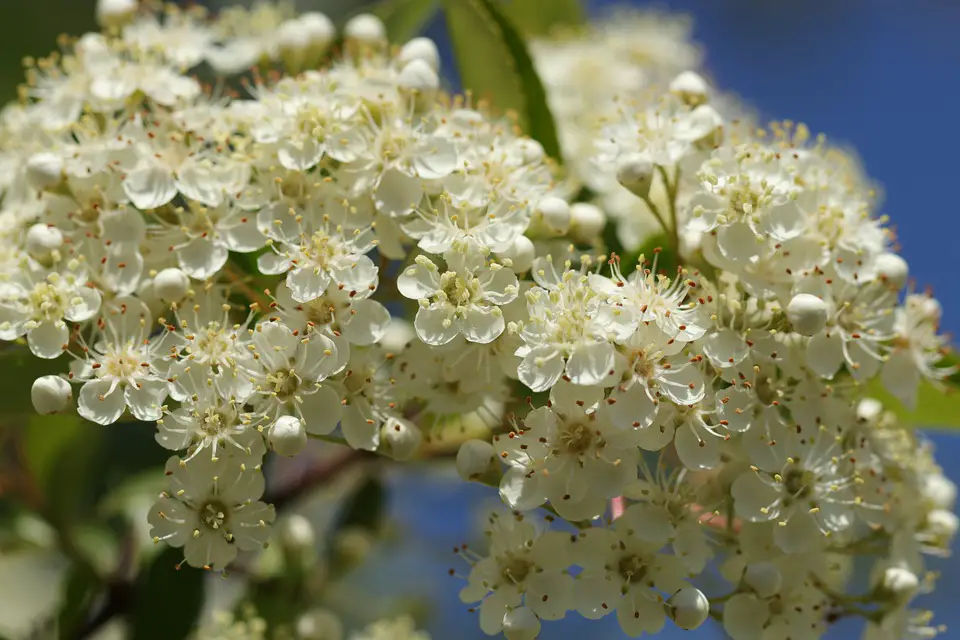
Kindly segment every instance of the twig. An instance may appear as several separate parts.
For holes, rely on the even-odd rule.
[[[276,509],[280,509],[288,504],[297,500],[310,490],[315,488],[329,481],[353,465],[368,460],[378,459],[377,455],[370,452],[359,450],[349,450],[309,469],[294,481],[267,494],[263,500],[268,503],[273,504]]]

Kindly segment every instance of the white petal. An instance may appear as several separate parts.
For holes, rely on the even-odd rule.
[[[228,258],[228,252],[226,248],[205,238],[196,238],[177,251],[179,265],[182,270],[194,279],[204,280],[213,276],[223,267]]]
[[[331,433],[336,427],[340,420],[343,412],[340,395],[330,385],[324,385],[313,393],[303,396],[302,401],[299,405],[299,410],[302,415],[306,431],[311,434],[324,435]]]
[[[683,425],[677,429],[675,436],[675,446],[680,460],[688,469],[697,470],[713,469],[719,463],[719,438],[709,434],[704,430],[700,433],[690,425]]]
[[[148,210],[160,207],[168,203],[173,199],[177,192],[176,184],[172,172],[163,166],[151,164],[134,170],[127,174],[123,182],[124,191],[134,205],[141,210]]]
[[[801,553],[811,550],[822,540],[823,536],[817,525],[813,515],[797,508],[785,525],[778,524],[774,530],[774,540],[783,551],[790,554]]]
[[[606,403],[606,411],[614,425],[621,429],[645,429],[652,425],[657,413],[657,406],[651,399],[641,383],[635,383],[624,391],[616,389],[611,393],[610,398],[614,403]]]
[[[585,578],[582,574],[576,581],[574,586],[573,605],[580,614],[589,619],[598,619],[612,612],[621,598],[621,583],[613,579],[607,571],[595,573],[588,573]]]
[[[617,608],[617,618],[622,630],[630,637],[637,637],[644,633],[655,634],[661,630],[665,623],[665,615],[662,604],[653,599],[654,594],[640,585],[632,587],[623,597]]]
[[[571,604],[573,588],[573,578],[568,574],[550,571],[544,572],[532,575],[526,579],[527,590],[526,594],[528,606],[543,620],[558,620],[564,617]]]
[[[305,171],[316,165],[323,155],[324,149],[315,138],[309,137],[296,140],[283,140],[277,152],[280,163],[284,168],[294,171]]]
[[[534,392],[549,390],[562,376],[564,369],[564,361],[561,354],[553,348],[547,347],[537,347],[525,355],[518,369],[519,379]]]
[[[403,296],[415,300],[432,297],[440,288],[440,279],[437,269],[417,263],[407,267],[397,279],[397,288]]]
[[[917,395],[921,379],[919,369],[907,350],[899,350],[890,355],[881,372],[881,381],[886,389],[907,407],[913,409],[916,405]]]
[[[369,299],[355,301],[352,305],[350,318],[343,326],[343,334],[351,344],[366,346],[379,342],[390,323],[391,317],[386,307],[378,302]]]
[[[457,323],[453,322],[452,309],[438,305],[429,307],[421,307],[417,312],[414,323],[417,334],[426,344],[437,346],[449,343],[457,336],[459,331]]]
[[[325,270],[309,266],[291,269],[286,275],[286,284],[294,300],[303,303],[309,302],[321,297],[330,283],[330,276]]]
[[[460,329],[466,339],[470,342],[484,344],[492,342],[501,335],[505,327],[505,322],[502,313],[498,307],[481,307],[477,305],[472,305],[465,310],[463,317],[460,321]]]
[[[124,394],[119,388],[115,389],[110,394],[111,382],[103,380],[95,380],[85,383],[82,387],[78,396],[78,413],[87,420],[104,425],[112,424],[118,420],[125,408]]]
[[[566,371],[571,381],[575,384],[587,386],[599,384],[607,375],[614,365],[614,349],[611,344],[604,342],[596,342],[577,346],[573,351],[567,363]]]
[[[842,338],[836,331],[831,333],[821,333],[811,338],[806,346],[806,358],[808,367],[815,373],[820,376],[828,379],[833,377],[843,363]]]
[[[414,157],[413,165],[415,170],[420,178],[429,180],[440,179],[449,175],[456,169],[458,157],[456,146],[450,140],[438,136],[434,136],[428,140],[425,140]]]
[[[101,302],[101,294],[96,288],[83,286],[76,289],[77,300],[66,310],[65,315],[66,319],[75,322],[82,322],[87,320],[94,316],[99,310]]]
[[[373,193],[374,201],[378,211],[392,217],[403,217],[413,212],[419,205],[424,193],[420,178],[409,176],[397,170],[390,169],[383,174]]]
[[[344,411],[341,423],[341,430],[344,437],[353,449],[376,450],[380,439],[380,423],[375,418],[369,405],[364,401],[354,400]]]
[[[69,329],[63,320],[52,321],[46,320],[27,332],[27,339],[30,350],[35,356],[45,359],[53,359],[58,357],[64,352],[64,348],[69,341]]]
[[[161,407],[167,395],[167,383],[163,380],[142,380],[139,388],[129,384],[124,388],[124,399],[131,412],[139,421],[155,421],[162,417]]]
[[[545,502],[546,498],[540,487],[539,475],[534,474],[530,478],[526,477],[526,471],[520,468],[509,468],[500,480],[500,495],[506,504],[515,509],[526,511],[539,507]]]

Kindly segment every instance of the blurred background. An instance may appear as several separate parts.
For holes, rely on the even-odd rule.
[[[695,39],[704,46],[707,68],[720,87],[741,97],[767,119],[793,118],[837,142],[857,149],[868,171],[885,189],[884,211],[890,215],[918,288],[932,287],[944,308],[944,330],[955,333],[960,324],[960,262],[957,258],[960,229],[960,3],[953,0],[674,0],[656,3],[655,7],[692,16]],[[397,541],[377,550],[374,560],[354,574],[341,597],[345,608],[355,607],[358,616],[400,595],[422,613],[421,622],[436,640],[467,640],[484,637],[456,595],[461,583],[445,573],[457,563],[451,547],[474,539],[483,509],[499,502],[491,489],[454,482],[451,470],[438,466],[423,474],[393,473],[388,480],[389,519]],[[50,53],[58,33],[79,34],[93,28],[93,0],[0,0],[0,97],[12,99],[22,75],[22,57]],[[25,612],[39,611],[60,596],[62,567],[30,564],[0,547],[0,635],[16,636]],[[942,574],[936,595],[923,604],[936,612],[936,620],[953,628],[944,637],[960,637],[960,610],[953,602],[960,589],[960,557],[935,564]],[[599,624],[582,621],[574,614],[566,621],[544,625],[543,639],[623,638],[612,615]],[[930,433],[948,475],[960,483],[960,434]],[[366,4],[347,0],[299,0],[298,6],[338,15]],[[425,31],[450,52],[442,20],[434,20]],[[640,0],[613,3],[594,0],[587,5],[594,14],[616,5],[649,6]],[[856,637],[861,630],[855,622],[835,629],[830,638]],[[682,638],[723,638],[722,631],[709,625]],[[320,518],[329,517],[329,504],[321,498],[310,509]],[[668,626],[662,638],[680,636]]]

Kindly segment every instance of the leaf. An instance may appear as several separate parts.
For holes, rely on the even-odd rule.
[[[585,12],[581,0],[503,0],[501,6],[502,10],[525,35],[543,35],[558,27],[576,27],[585,23]]]
[[[679,256],[672,247],[670,239],[665,233],[661,232],[651,236],[636,250],[621,257],[621,268],[625,275],[631,272],[637,268],[640,257],[644,258],[644,266],[653,269],[655,260],[656,265],[655,272],[662,273],[672,278],[676,276],[678,266],[680,266]]]
[[[523,38],[499,6],[491,0],[444,0],[444,12],[456,59],[462,85],[479,97],[489,100],[497,109],[515,111],[520,127],[543,146],[545,152],[559,162],[561,158],[561,151],[554,120],[547,103],[546,92],[537,74]]]
[[[373,11],[385,24],[388,36],[391,43],[403,44],[420,33],[423,27],[427,23],[437,10],[437,0],[387,0],[378,4]]]
[[[62,590],[62,605],[58,617],[58,623],[59,637],[63,639],[72,638],[77,630],[83,622],[93,600],[100,588],[99,580],[95,573],[81,565],[73,565],[64,582]]]
[[[137,584],[134,605],[129,619],[131,626],[129,637],[133,640],[179,640],[187,637],[193,629],[203,607],[205,572],[190,568],[177,569],[183,558],[182,549],[168,547],[158,555],[142,573]]]
[[[7,344],[0,347],[0,382],[4,389],[3,400],[4,398],[3,411],[6,424],[25,418],[35,413],[31,398],[31,390],[34,380],[43,375],[58,373],[64,371],[67,366],[66,359],[55,359],[51,360],[41,359],[33,355],[25,345],[15,344]]]
[[[944,388],[939,388],[925,379],[921,381],[917,397],[916,408],[911,410],[886,390],[878,377],[868,383],[868,395],[882,402],[884,407],[896,414],[900,421],[907,425],[922,428],[926,427],[960,429],[960,373],[955,373],[943,381]],[[954,354],[948,354],[939,363],[941,367],[956,366],[960,361]]]

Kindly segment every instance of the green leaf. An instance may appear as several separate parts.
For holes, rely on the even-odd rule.
[[[100,584],[97,575],[86,567],[79,565],[73,565],[64,582],[63,587],[62,605],[58,617],[58,623],[59,637],[63,639],[72,638],[84,620],[85,616],[90,609],[90,605],[100,589]]]
[[[420,33],[423,27],[437,11],[438,5],[437,0],[387,0],[378,4],[373,11],[385,24],[388,36],[391,43],[403,44]]]
[[[910,409],[885,389],[878,377],[868,382],[868,395],[881,401],[886,409],[894,412],[903,423],[909,426],[956,429],[960,429],[960,372],[953,374],[944,380],[941,388],[924,379],[919,387],[915,409]],[[952,353],[948,353],[939,363],[939,367],[952,367],[960,364],[960,359]]]
[[[489,100],[495,108],[516,111],[520,127],[542,145],[547,154],[559,162],[562,157],[554,120],[547,103],[545,90],[537,74],[523,38],[500,7],[491,0],[444,0],[444,11],[463,87],[472,91],[476,97]]]
[[[35,413],[31,399],[31,390],[34,380],[40,376],[64,371],[67,365],[64,359],[47,360],[35,357],[24,344],[8,344],[0,347],[0,383],[4,387],[3,404],[4,422],[6,426],[25,419]]]
[[[168,547],[155,558],[139,577],[132,613],[130,617],[131,629],[128,637],[132,640],[179,640],[187,637],[193,629],[202,609],[204,597],[204,571],[186,567],[178,568],[183,558],[182,549]]]
[[[672,247],[670,239],[665,233],[661,232],[650,237],[636,250],[621,257],[621,269],[625,275],[636,269],[641,255],[645,261],[642,266],[653,269],[655,260],[657,273],[662,273],[672,278],[676,276],[677,269],[680,264],[679,256]]]
[[[577,27],[584,24],[586,16],[582,2],[578,0],[503,0],[501,9],[524,34],[531,35],[543,35],[558,27]]]

